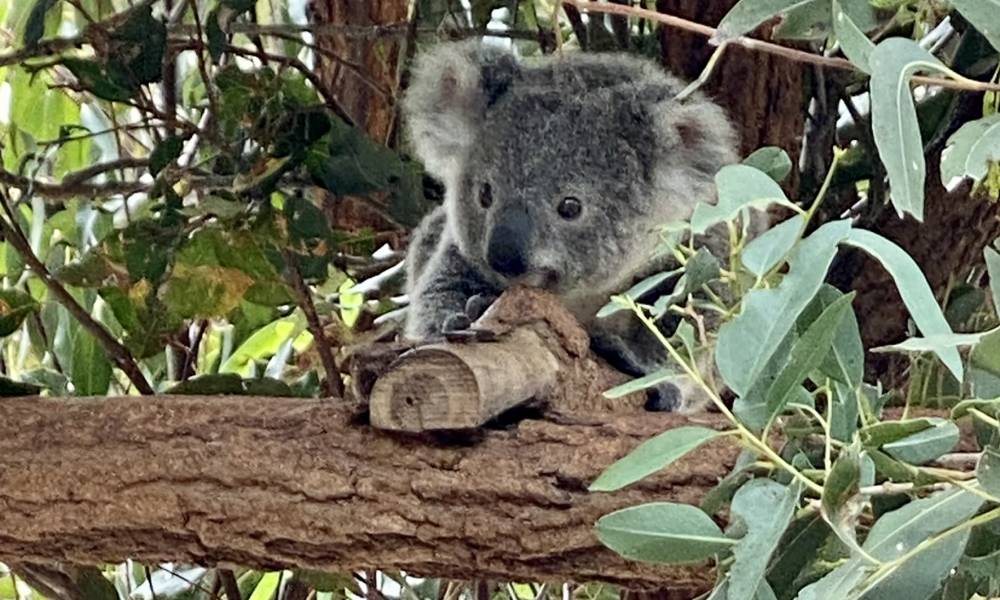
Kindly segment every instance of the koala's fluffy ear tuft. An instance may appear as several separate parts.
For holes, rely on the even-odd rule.
[[[413,67],[411,81],[403,102],[404,114],[416,152],[429,171],[440,178],[447,179],[456,171],[459,161],[474,144],[485,110],[506,92],[518,73],[517,63],[509,52],[474,41],[443,43],[418,56]]]
[[[738,161],[738,135],[721,107],[703,97],[697,95],[679,103],[673,100],[665,100],[654,111],[654,116],[661,134],[667,142],[667,151],[676,161],[676,152],[683,153],[686,162],[697,171],[712,178],[721,167]]]

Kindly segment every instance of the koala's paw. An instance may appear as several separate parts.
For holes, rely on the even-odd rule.
[[[476,294],[467,299],[464,313],[456,313],[446,318],[442,326],[443,334],[448,341],[456,342],[491,341],[496,338],[492,332],[472,327],[472,323],[481,317],[497,297],[492,295],[482,294]]]
[[[653,412],[675,412],[681,407],[683,399],[680,389],[672,383],[664,382],[648,389],[646,392],[647,398],[644,406],[645,410]]]

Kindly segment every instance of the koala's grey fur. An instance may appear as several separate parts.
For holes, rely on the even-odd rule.
[[[650,269],[650,258],[659,241],[658,226],[689,218],[697,201],[714,202],[714,175],[723,165],[736,161],[736,135],[721,108],[696,92],[681,103],[674,99],[684,84],[648,60],[621,54],[569,54],[521,64],[510,53],[475,42],[443,43],[417,58],[403,108],[414,148],[430,173],[442,180],[446,189],[445,204],[428,215],[413,236],[407,260],[408,313],[404,335],[416,339],[439,338],[451,318],[464,313],[470,297],[495,296],[516,280],[554,290],[591,333],[595,348],[621,369],[639,376],[663,365],[665,352],[633,316],[622,313],[610,319],[594,319],[596,310]],[[582,212],[573,221],[561,217],[556,208],[567,195],[581,200]],[[495,268],[497,254],[516,253],[519,269],[515,276],[504,275]],[[492,205],[485,210],[478,199],[486,182],[492,187]]]

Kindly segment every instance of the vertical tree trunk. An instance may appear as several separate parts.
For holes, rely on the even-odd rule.
[[[398,100],[403,63],[408,51],[409,0],[312,0],[310,17],[317,25],[316,44],[320,50],[317,54],[317,74],[333,94],[348,116],[376,142],[395,146],[398,127]],[[340,198],[330,203],[329,211],[332,221],[337,227],[353,230],[370,228],[381,231],[395,227],[380,212],[361,199]],[[324,30],[323,25],[335,26]]]
[[[741,142],[741,153],[745,155],[762,146],[771,145],[783,148],[795,164],[799,154],[808,98],[809,77],[806,66],[780,57],[736,47],[726,50],[703,89],[725,108],[739,131]],[[697,77],[703,70],[715,48],[708,43],[705,37],[681,30],[662,27],[660,33],[662,61],[672,72],[689,79]],[[656,10],[715,27],[736,0],[657,0]],[[797,172],[794,168],[786,189],[793,194],[797,187]]]

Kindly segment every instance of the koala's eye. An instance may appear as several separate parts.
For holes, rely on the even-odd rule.
[[[567,220],[572,220],[577,218],[581,214],[582,208],[582,203],[577,197],[568,196],[561,200],[557,207],[558,214],[563,218]]]
[[[491,185],[488,183],[483,183],[479,190],[479,202],[482,208],[489,208],[493,202],[493,194]]]

